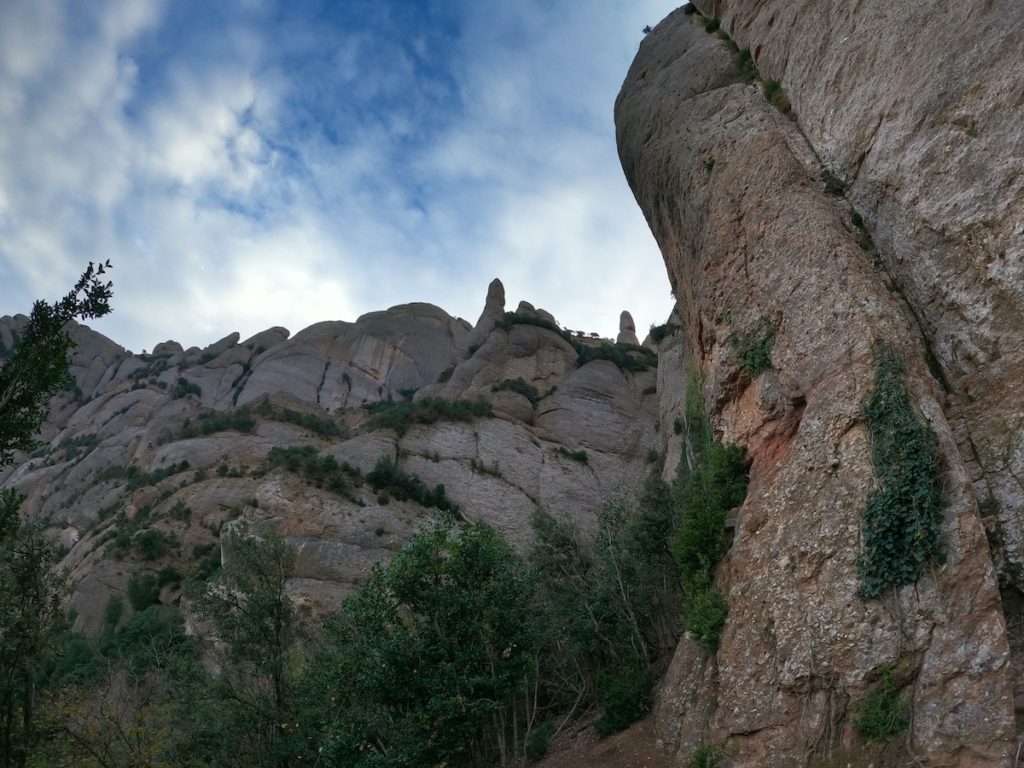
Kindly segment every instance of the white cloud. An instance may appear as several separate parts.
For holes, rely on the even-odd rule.
[[[168,45],[165,59],[147,58],[147,46],[167,33],[165,14],[179,7],[140,0],[89,3],[87,23],[68,21],[81,5],[19,0],[0,5],[0,226],[0,313],[26,311],[36,296],[54,298],[68,289],[88,259],[112,259],[115,313],[97,326],[117,341],[137,350],[171,337],[187,345],[208,343],[236,329],[245,336],[275,324],[297,329],[322,319],[352,319],[364,312],[407,301],[431,301],[474,322],[491,276],[503,277],[512,307],[522,298],[547,308],[569,326],[614,335],[620,309],[630,308],[640,328],[663,320],[671,305],[663,265],[618,167],[611,122],[612,102],[646,23],[655,23],[672,5],[650,2],[625,8],[611,0],[591,3],[464,5],[462,35],[449,51],[431,50],[429,37],[417,33],[403,50],[400,30],[391,40],[358,28],[333,37],[316,25],[293,21],[283,28],[256,25],[266,10],[256,3],[204,48]],[[315,44],[317,68],[296,68],[291,59]],[[440,81],[422,73],[422,59],[448,67]]]

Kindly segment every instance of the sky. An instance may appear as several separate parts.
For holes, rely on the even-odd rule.
[[[167,339],[202,347],[236,330],[245,338],[272,325],[296,331],[321,320],[354,320],[363,313],[413,301],[428,301],[475,324],[492,278],[502,278],[510,311],[523,299],[552,312],[564,327],[615,337],[621,309],[631,310],[641,339],[649,325],[664,322],[673,305],[663,261],[621,171],[614,142],[613,102],[647,26],[656,24],[679,3],[656,0],[322,0],[88,0],[1,0],[0,5],[0,315],[29,312],[34,299],[54,300],[68,291],[89,261],[111,260],[115,310],[90,326],[137,353]]]

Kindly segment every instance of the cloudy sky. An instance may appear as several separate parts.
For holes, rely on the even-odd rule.
[[[510,310],[523,298],[552,311],[565,327],[614,336],[620,310],[631,309],[640,331],[665,319],[672,303],[660,255],[622,175],[614,146],[613,101],[647,24],[653,25],[679,4],[673,0],[320,0],[166,0],[1,0],[0,5],[0,315],[29,311],[33,298],[55,299],[69,288],[89,260],[113,261],[114,313],[93,326],[136,352],[169,338],[201,347],[237,329],[244,337],[275,324],[295,331],[324,319],[352,320],[365,312],[411,301],[429,301],[475,323],[491,278],[504,280]]]

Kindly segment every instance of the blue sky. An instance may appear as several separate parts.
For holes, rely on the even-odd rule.
[[[672,305],[661,257],[621,173],[614,144],[613,101],[647,24],[655,24],[677,4],[652,0],[387,1],[239,0],[232,2],[132,0],[4,0],[0,5],[0,315],[28,311],[34,298],[54,299],[67,290],[89,260],[113,261],[114,313],[93,326],[136,352],[169,338],[201,347],[237,329],[244,337],[279,324],[294,332],[323,319],[353,320],[362,313],[410,301],[430,301],[475,323],[489,282],[496,275],[505,285],[510,310],[523,298],[554,313],[565,327],[615,336],[620,310],[629,308],[641,330],[665,319]]]

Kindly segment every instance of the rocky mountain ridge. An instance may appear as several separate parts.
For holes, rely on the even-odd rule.
[[[93,634],[101,628],[106,604],[140,573],[166,573],[163,600],[176,601],[182,572],[220,556],[219,533],[239,521],[276,528],[299,552],[291,592],[311,610],[331,608],[412,535],[437,508],[456,508],[468,519],[490,522],[522,547],[530,537],[529,517],[538,504],[574,518],[585,530],[608,495],[639,482],[659,448],[655,352],[564,332],[549,313],[523,302],[515,312],[505,313],[503,288],[497,279],[490,287],[485,309],[475,327],[428,304],[404,305],[365,315],[354,322],[322,322],[293,335],[274,327],[243,341],[235,333],[201,350],[166,341],[147,355],[134,355],[86,327],[73,329],[75,391],[54,399],[39,451],[5,471],[0,479],[27,494],[26,514],[46,521],[64,549],[63,565],[71,569],[79,629]],[[0,317],[0,342],[10,350],[25,317]],[[602,350],[617,350],[611,359],[601,359]]]

